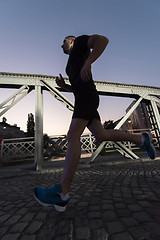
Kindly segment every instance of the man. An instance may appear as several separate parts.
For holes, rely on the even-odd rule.
[[[72,85],[66,84],[61,74],[56,79],[57,85],[69,91],[72,91],[75,97],[75,103],[73,115],[67,137],[68,141],[68,147],[66,155],[64,170],[61,178],[60,183],[48,188],[42,188],[38,187],[34,189],[34,196],[39,203],[45,206],[52,206],[58,211],[64,211],[69,200],[68,192],[76,170],[80,157],[81,150],[80,137],[86,127],[90,130],[97,140],[101,141],[129,141],[138,144],[147,151],[150,158],[155,159],[155,149],[152,143],[152,137],[150,133],[144,133],[140,135],[135,135],[125,132],[113,129],[109,130],[104,129],[101,123],[99,114],[97,110],[99,103],[99,97],[95,86],[92,77],[91,69],[92,63],[96,61],[104,51],[109,41],[107,37],[95,34],[90,36],[84,35],[76,38],[73,36],[67,36],[64,40],[62,46],[64,53],[69,55],[68,64],[67,62],[66,72]]]

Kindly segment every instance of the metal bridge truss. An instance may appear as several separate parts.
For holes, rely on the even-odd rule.
[[[62,94],[62,89],[58,88],[56,84],[55,77],[53,76],[30,74],[0,73],[0,88],[12,88],[18,89],[14,94],[2,103],[0,105],[0,116],[1,116],[31,91],[35,88],[35,163],[37,166],[37,170],[41,169],[43,165],[43,112],[43,90],[48,90],[55,98],[63,103],[68,109],[73,110],[73,103]],[[96,87],[100,95],[127,97],[136,99],[136,102],[116,126],[115,129],[119,129],[129,117],[141,102],[141,101],[145,101],[147,104],[153,129],[157,138],[157,142],[159,143],[160,133],[160,115],[159,111],[160,105],[160,88],[156,87],[137,85],[117,83],[95,81]],[[139,157],[123,144],[119,142],[114,143],[114,147],[121,153],[125,156],[135,159]],[[92,161],[95,159],[107,143],[108,142],[103,142],[92,155],[91,160]]]
[[[7,99],[2,103],[0,105],[0,116],[1,116],[11,108],[24,97],[28,94],[29,88],[29,87],[25,85],[23,86],[15,93]]]

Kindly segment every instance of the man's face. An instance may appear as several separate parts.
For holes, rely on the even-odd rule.
[[[67,39],[64,39],[63,43],[61,47],[62,47],[64,53],[69,55],[73,46],[73,42],[75,41],[65,38]]]

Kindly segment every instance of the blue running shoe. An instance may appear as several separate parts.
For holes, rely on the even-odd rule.
[[[55,210],[61,212],[65,211],[65,210],[70,198],[69,199],[69,195],[67,193],[65,200],[62,200],[61,195],[62,191],[61,186],[60,184],[56,184],[52,187],[46,188],[42,188],[38,187],[34,188],[33,193],[33,194],[35,198],[41,205],[45,206],[49,206],[54,207]]]
[[[146,150],[146,151],[148,155],[151,159],[155,159],[156,157],[156,152],[155,148],[153,144],[153,137],[151,133],[149,132],[145,132],[147,133],[143,133],[141,134],[142,140],[142,145],[140,147]]]

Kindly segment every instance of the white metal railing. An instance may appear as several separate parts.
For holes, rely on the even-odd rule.
[[[19,160],[33,158],[34,156],[34,138],[18,138],[16,139],[4,139],[1,143],[0,151],[1,151],[0,157],[2,162]],[[57,136],[59,137],[54,136],[48,144],[43,150],[44,156],[51,154],[51,156],[65,155],[67,148],[67,143],[66,136]],[[88,134],[81,137],[81,149],[83,153],[92,153],[96,150],[97,146],[95,138],[90,134]],[[111,142],[107,142],[106,147],[106,151],[111,152],[116,151],[113,147],[113,143]],[[128,142],[124,143],[131,149],[135,148],[135,145]]]
[[[33,158],[34,156],[34,144],[35,142],[33,137],[29,137],[31,138],[21,138],[7,139],[3,139],[0,144],[0,158],[2,162],[5,161],[10,161],[22,159]],[[44,156],[47,156],[51,154],[52,156],[56,155],[56,156],[65,154],[67,149],[67,141],[66,136],[62,135],[64,136],[55,136],[51,138],[46,147],[44,147],[43,152]],[[96,142],[94,137],[90,134],[81,137],[81,146],[82,152],[84,152],[93,153],[96,148]]]
[[[1,162],[13,161],[22,159],[26,160],[34,157],[34,144],[35,142],[33,137],[28,137],[28,138],[6,139],[0,141],[0,158]],[[60,135],[62,136],[52,136],[47,144],[47,146],[46,147],[44,143],[44,147],[43,152],[44,156],[64,156],[66,152],[67,148],[67,140],[65,135]],[[81,147],[82,153],[90,153],[92,154],[97,149],[98,145],[94,136],[90,134],[86,134],[81,137]],[[113,142],[107,141],[105,147],[105,151],[108,152],[114,152],[115,150],[115,146]],[[130,142],[124,141],[123,143],[128,149],[133,150],[140,149],[135,144]],[[138,130],[133,130],[137,132]],[[139,130],[141,132],[144,130]]]
[[[1,159],[2,163],[4,161],[16,160],[29,158],[34,156],[34,138],[29,137],[27,138],[23,138],[7,139],[3,139],[3,141],[1,143]]]

